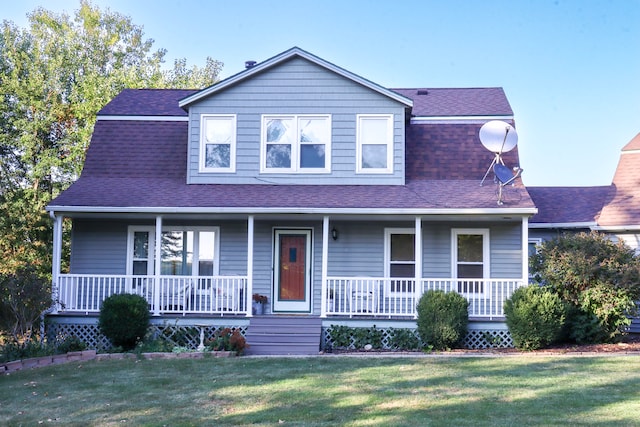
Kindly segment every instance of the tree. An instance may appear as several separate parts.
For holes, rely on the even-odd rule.
[[[640,260],[629,247],[622,242],[615,243],[604,234],[592,232],[590,233],[566,234],[543,243],[538,253],[530,258],[531,271],[538,282],[545,284],[571,306],[568,319],[570,337],[577,342],[595,342],[616,340],[630,323],[629,317],[636,313],[636,303],[640,298]]]
[[[29,28],[19,28],[9,21],[3,21],[0,30],[0,212],[0,271],[11,273],[27,265],[34,266],[41,277],[49,277],[51,269],[51,224],[44,211],[45,206],[80,175],[98,111],[124,88],[202,88],[216,82],[223,64],[208,57],[205,68],[188,68],[184,58],[175,62],[172,69],[163,69],[165,49],[153,50],[153,39],[144,39],[142,27],[135,25],[130,18],[106,9],[102,10],[83,0],[73,18],[65,13],[58,14],[39,8],[29,15]]]

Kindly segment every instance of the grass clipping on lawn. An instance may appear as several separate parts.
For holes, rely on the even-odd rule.
[[[438,425],[474,426],[583,425],[637,425],[640,421],[640,356],[589,357],[520,355],[516,357],[350,357],[268,358],[113,360],[72,363],[16,372],[0,378],[0,425],[35,425],[39,424],[116,426],[124,424],[137,426],[184,425],[235,426],[239,425],[358,426],[385,425],[393,426]]]

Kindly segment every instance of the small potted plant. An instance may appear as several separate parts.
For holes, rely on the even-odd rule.
[[[252,309],[252,313],[255,315],[260,315],[264,314],[264,307],[268,300],[267,296],[255,293],[253,296]]]

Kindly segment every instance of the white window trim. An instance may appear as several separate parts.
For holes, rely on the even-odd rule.
[[[149,232],[149,249],[148,247],[149,259],[147,272],[149,276],[154,274],[155,258],[155,227],[151,226],[129,226],[127,240],[127,254],[126,275],[133,275],[133,268],[134,236],[135,232]],[[162,226],[162,232],[174,231],[209,232],[215,232],[214,243],[214,257],[213,276],[219,275],[219,270],[220,254],[219,250],[220,244],[220,227],[200,226],[191,227],[187,226]],[[194,251],[193,256],[194,262],[192,268],[192,276],[198,276],[198,263],[194,261],[199,260],[199,239],[198,233],[194,239]]]
[[[357,114],[356,119],[357,126],[356,133],[356,174],[389,174],[393,173],[394,165],[394,114]],[[389,123],[386,139],[387,153],[387,168],[362,168],[362,148],[363,142],[361,139],[361,120],[370,118],[384,118],[388,119]]]
[[[457,239],[458,235],[481,235],[483,238],[483,278],[486,279],[490,277],[490,233],[489,229],[483,228],[453,228],[451,235],[451,246],[452,248],[451,253],[452,277],[457,278],[458,255],[457,244]]]
[[[260,154],[260,173],[276,174],[281,173],[311,174],[324,173],[331,173],[331,158],[333,131],[332,124],[332,116],[329,114],[262,114],[261,119]],[[299,166],[300,162],[300,144],[298,130],[298,123],[300,118],[319,118],[327,120],[329,129],[329,139],[325,144],[325,168],[302,168]],[[266,168],[266,150],[267,146],[266,135],[266,121],[273,118],[278,119],[292,119],[296,128],[295,132],[296,139],[291,148],[291,168]]]
[[[200,117],[200,127],[199,150],[199,172],[204,173],[235,173],[236,169],[236,151],[237,129],[237,116],[234,114],[202,114]],[[218,168],[206,167],[206,143],[205,132],[206,122],[208,118],[221,119],[231,119],[233,131],[232,139],[230,143],[230,166],[227,168]]]
[[[391,280],[394,279],[390,277],[391,261],[391,235],[398,234],[409,234],[414,235],[415,240],[415,228],[385,228],[384,243],[384,277],[387,278],[385,286],[386,287],[385,291],[390,295],[399,296],[404,296],[413,295],[415,292],[399,292],[391,290]],[[405,263],[414,265],[414,272],[417,261],[416,258],[420,255],[415,253],[414,254],[414,262],[407,262]],[[414,277],[412,278],[404,278],[407,279],[417,279]],[[416,281],[415,286],[419,285]]]

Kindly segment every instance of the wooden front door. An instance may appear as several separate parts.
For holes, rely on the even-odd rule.
[[[274,312],[311,312],[311,270],[310,266],[311,254],[311,230],[277,230],[275,236],[274,279]]]

